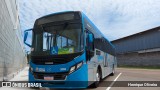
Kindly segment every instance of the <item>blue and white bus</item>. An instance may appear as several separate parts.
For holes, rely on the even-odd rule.
[[[114,46],[108,41],[93,23],[89,20],[85,14],[79,11],[66,11],[68,12],[63,12],[51,14],[40,18],[35,21],[34,28],[25,31],[24,38],[24,43],[29,46],[31,47],[31,59],[29,63],[29,81],[32,82],[41,82],[44,87],[65,88],[85,88],[91,85],[95,87],[97,87],[100,81],[109,75],[114,75],[117,65]],[[30,30],[32,31],[32,44],[28,44],[26,41],[28,34]]]

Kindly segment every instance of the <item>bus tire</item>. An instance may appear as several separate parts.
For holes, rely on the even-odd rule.
[[[94,88],[97,88],[99,85],[101,77],[100,72],[100,71],[101,70],[97,69],[96,77],[96,81],[93,85]]]
[[[112,73],[109,75],[114,76],[115,72],[114,64],[112,68]]]

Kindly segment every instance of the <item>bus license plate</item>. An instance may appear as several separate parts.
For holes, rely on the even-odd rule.
[[[54,77],[52,76],[44,76],[44,80],[54,80]]]

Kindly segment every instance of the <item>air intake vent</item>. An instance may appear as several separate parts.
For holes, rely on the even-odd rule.
[[[41,65],[51,65],[64,64],[71,61],[76,57],[82,54],[82,52],[77,53],[64,55],[50,55],[46,56],[48,55],[44,56],[31,56],[31,60],[34,64]]]
[[[63,64],[69,62],[68,58],[58,58],[52,57],[54,58],[42,57],[35,57],[37,58],[33,58],[32,61],[34,64],[43,65],[52,65],[50,64],[54,65],[59,64]]]

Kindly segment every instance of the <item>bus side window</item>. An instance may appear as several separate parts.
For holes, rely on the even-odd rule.
[[[104,66],[104,67],[108,67],[108,63],[107,59],[108,55],[106,53],[105,55]]]

